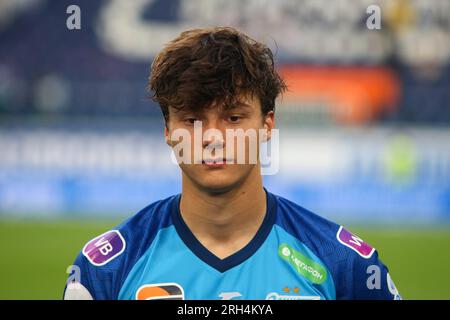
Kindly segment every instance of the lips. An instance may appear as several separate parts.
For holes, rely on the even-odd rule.
[[[218,166],[225,165],[231,163],[232,163],[232,159],[220,158],[216,158],[214,159],[204,159],[202,162],[202,164],[209,166]]]

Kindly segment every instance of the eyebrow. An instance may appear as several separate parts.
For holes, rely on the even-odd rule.
[[[182,108],[175,111],[175,115],[181,117],[188,115],[194,115],[198,116],[204,113],[206,111],[204,110],[198,110],[196,111],[189,109]],[[223,109],[224,112],[229,111],[235,109],[241,108],[249,110],[253,110],[253,106],[245,102],[240,101],[236,101],[233,105],[226,109]]]
[[[199,112],[196,112],[190,109],[180,109],[175,112],[175,114],[180,116],[191,115],[191,114],[193,115]]]
[[[239,101],[235,103],[231,108],[231,109],[236,108],[242,107],[245,108],[249,109],[253,109],[253,108],[250,104],[243,102],[239,102]]]

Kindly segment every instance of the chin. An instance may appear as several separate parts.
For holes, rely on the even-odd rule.
[[[235,188],[239,183],[240,179],[221,178],[212,176],[210,176],[203,179],[201,179],[201,181],[196,180],[196,184],[200,186],[201,188],[209,193],[222,193],[227,192]]]
[[[224,193],[234,189],[238,186],[244,181],[247,176],[246,174],[239,174],[228,172],[209,172],[205,174],[203,172],[199,174],[191,174],[190,176],[192,181],[201,189],[208,193],[215,194]]]
[[[204,170],[204,168],[198,169],[198,167],[182,167],[185,176],[190,180],[200,189],[212,194],[216,193],[224,193],[234,189],[243,183],[247,179],[254,168],[253,167],[242,168],[239,170],[229,168],[224,170],[221,169],[217,170]]]

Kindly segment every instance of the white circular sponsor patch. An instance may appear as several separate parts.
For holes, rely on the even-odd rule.
[[[400,300],[402,299],[397,288],[396,287],[392,279],[389,274],[388,272],[387,274],[387,285],[390,292],[394,297],[394,300]]]
[[[282,249],[282,253],[283,255],[288,257],[288,255],[289,257],[291,253],[289,249],[290,248],[285,247]]]

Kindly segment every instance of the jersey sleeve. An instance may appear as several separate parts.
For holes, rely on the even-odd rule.
[[[117,289],[115,284],[117,284],[116,278],[120,267],[120,255],[125,251],[125,241],[121,234],[118,230],[111,230],[95,238],[87,243],[77,257],[73,265],[68,270],[70,274],[64,289],[64,300],[111,300],[116,299]]]
[[[378,252],[368,244],[358,237],[341,227],[338,232],[337,238],[340,243],[345,246],[348,254],[346,268],[342,272],[347,274],[344,276],[346,280],[340,293],[339,299],[366,300],[402,300],[401,296],[389,274],[388,268],[379,258]]]
[[[352,285],[349,289],[353,299],[362,300],[400,300],[402,299],[394,283],[389,274],[389,270],[378,257],[378,252],[374,251],[373,255],[368,259],[356,257],[353,263],[354,266],[353,271],[353,278]]]
[[[107,282],[98,278],[98,274],[94,268],[81,253],[80,253],[73,264],[68,271],[70,274],[65,285],[63,299],[66,300],[92,300],[111,299],[108,293]]]

